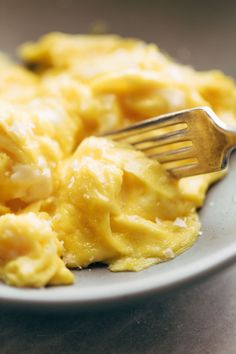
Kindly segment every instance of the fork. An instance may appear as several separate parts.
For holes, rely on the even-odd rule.
[[[132,145],[138,150],[142,151],[149,157],[158,160],[174,177],[179,178],[219,171],[225,169],[228,165],[230,154],[234,147],[236,147],[236,129],[231,128],[221,121],[211,108],[207,107],[196,107],[198,108],[189,109],[163,115],[134,124],[122,129],[107,133],[103,135],[116,141],[123,141]]]

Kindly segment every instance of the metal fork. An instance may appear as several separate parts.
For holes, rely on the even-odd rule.
[[[190,109],[164,115],[146,120],[119,130],[102,135],[117,141],[123,141],[132,145],[137,149],[143,152],[149,157],[158,160],[173,175],[178,178],[202,174],[219,171],[225,169],[228,164],[230,153],[236,145],[236,129],[230,128],[219,119],[210,107],[199,107]]]

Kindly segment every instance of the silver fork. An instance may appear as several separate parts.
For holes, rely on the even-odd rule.
[[[177,178],[185,177],[219,171],[225,169],[228,164],[230,153],[236,145],[236,129],[230,128],[219,119],[210,107],[198,107],[164,115],[146,120],[119,130],[114,131],[103,135],[116,141],[123,141],[133,145],[136,149],[140,150],[151,158],[156,159],[169,171]]]

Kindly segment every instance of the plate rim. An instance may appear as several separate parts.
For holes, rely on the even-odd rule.
[[[158,295],[163,294],[175,288],[175,289],[186,284],[191,284],[201,279],[203,279],[227,267],[236,262],[236,242],[219,251],[203,261],[201,259],[190,264],[187,268],[183,266],[178,268],[160,284],[155,283],[156,274],[150,275],[143,279],[136,280],[134,285],[133,281],[130,287],[122,287],[118,284],[107,285],[99,291],[99,295],[95,292],[91,291],[88,297],[88,291],[84,291],[87,296],[78,296],[78,288],[74,288],[73,291],[68,292],[69,286],[62,287],[67,292],[67,296],[63,298],[57,297],[55,299],[55,294],[43,293],[39,289],[35,289],[34,297],[31,293],[24,295],[28,288],[12,288],[12,293],[9,297],[9,286],[7,285],[5,295],[0,293],[0,304],[19,306],[24,306],[32,309],[38,306],[42,309],[68,308],[69,307],[86,309],[95,305],[106,305],[120,303],[124,300],[137,299],[154,294]],[[89,289],[93,290],[93,286]]]

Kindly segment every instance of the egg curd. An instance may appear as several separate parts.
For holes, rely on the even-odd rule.
[[[95,262],[106,263],[111,271],[138,271],[157,263],[171,259],[190,247],[198,237],[200,225],[196,211],[203,203],[206,191],[210,184],[221,177],[221,173],[186,178],[178,181],[171,177],[158,162],[150,159],[130,146],[101,137],[103,132],[126,126],[135,122],[165,113],[202,105],[210,106],[227,123],[236,124],[236,87],[234,82],[219,71],[197,72],[191,68],[176,63],[161,53],[155,45],[132,39],[125,39],[115,36],[66,35],[59,33],[53,33],[45,36],[36,43],[27,43],[19,51],[25,65],[15,64],[2,54],[0,58],[0,277],[5,283],[16,286],[42,287],[46,285],[73,284],[74,276],[70,269],[86,267]]]

